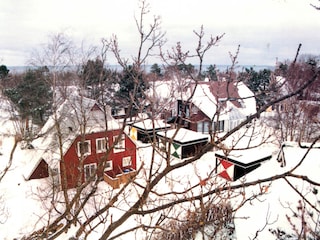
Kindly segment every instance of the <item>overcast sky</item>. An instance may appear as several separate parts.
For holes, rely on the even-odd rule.
[[[234,53],[240,44],[240,52],[238,61],[240,65],[274,65],[277,59],[281,61],[294,58],[298,44],[302,43],[301,53],[320,55],[320,12],[311,7],[310,3],[319,4],[319,0],[149,0],[151,11],[151,16],[156,15],[162,16],[162,30],[166,32],[167,47],[170,48],[180,41],[185,50],[195,49],[196,38],[192,30],[199,30],[202,24],[207,37],[226,33],[218,47],[211,50],[205,59],[205,64],[230,64],[229,52]],[[99,45],[102,38],[108,38],[113,34],[117,34],[123,54],[135,56],[137,49],[136,42],[138,38],[134,20],[134,16],[138,14],[138,0],[13,0],[7,1],[1,0],[0,17],[0,63],[9,66],[18,66],[25,65],[31,54],[31,50],[48,41],[48,35],[65,31],[77,42],[84,41],[88,44]]]

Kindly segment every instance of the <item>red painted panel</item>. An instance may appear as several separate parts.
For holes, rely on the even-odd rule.
[[[229,181],[232,181],[233,180],[229,175],[226,170],[219,173],[219,175],[225,179]]]
[[[120,130],[113,130],[113,131],[93,133],[85,135],[85,140],[90,140],[91,146],[91,154],[85,157],[83,164],[97,163],[97,166],[102,159],[113,160],[113,169],[112,173],[117,174],[121,173],[124,169],[129,168],[136,169],[136,147],[133,141],[127,136],[125,136],[125,143],[126,147],[124,151],[118,152],[111,151],[108,155],[108,157],[106,153],[96,153],[96,139],[108,137],[108,145],[111,146],[113,145],[113,137],[118,135],[120,132]],[[83,182],[84,176],[80,176],[80,172],[79,169],[83,169],[83,166],[79,166],[79,157],[77,153],[77,145],[80,140],[81,142],[81,138],[82,137],[78,136],[73,143],[66,153],[64,157],[65,167],[66,172],[64,172],[62,161],[60,166],[62,176],[61,177],[65,176],[67,181],[67,188],[72,188],[76,187],[78,181]],[[124,167],[122,165],[122,158],[127,156],[131,156],[132,166]],[[101,168],[98,174],[103,174],[103,170]]]
[[[220,163],[218,170],[219,172],[219,176],[223,177],[224,178],[229,181],[233,181],[234,179],[234,164],[233,164],[230,162],[221,158],[218,158],[218,159]]]
[[[38,165],[29,178],[29,180],[34,179],[39,179],[49,177],[48,164],[42,159]]]
[[[225,169],[226,169],[234,164],[231,163],[231,162],[223,160],[224,159],[220,159],[220,162]]]

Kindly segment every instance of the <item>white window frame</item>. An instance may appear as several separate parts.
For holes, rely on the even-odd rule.
[[[91,155],[91,142],[90,140],[87,140],[83,141],[79,141],[77,144],[77,150],[78,156],[81,156],[81,144],[89,143],[88,144],[88,152],[83,153],[84,156],[89,155]]]
[[[113,170],[113,161],[112,160],[108,160],[107,162],[106,160],[106,164],[104,170],[105,171],[109,171]]]
[[[127,167],[132,166],[132,157],[130,156],[125,156],[127,157],[123,157],[122,160],[122,165],[123,167]]]
[[[84,167],[84,179],[86,183],[92,176],[93,175],[95,175],[95,179],[97,175],[96,176],[97,172],[97,164],[95,163],[91,163],[89,164],[85,164]],[[88,177],[86,168],[89,168],[90,175]]]
[[[118,140],[117,144],[114,144],[114,152],[117,153],[117,152],[121,152],[125,151],[125,134],[121,134],[121,135],[114,136],[113,138],[113,142],[115,143],[117,140],[118,138]]]
[[[96,153],[101,153],[106,152],[106,151],[108,147],[108,138],[97,138],[96,141]],[[103,143],[100,143],[101,142]]]

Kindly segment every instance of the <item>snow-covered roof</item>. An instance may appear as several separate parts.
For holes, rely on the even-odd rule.
[[[248,87],[244,83],[240,82],[214,81],[209,81],[197,82],[197,84],[193,81],[189,79],[182,79],[180,80],[176,79],[165,81],[156,81],[151,83],[151,86],[147,93],[149,99],[153,99],[159,102],[160,101],[167,106],[172,106],[168,104],[180,99],[184,101],[189,101],[202,111],[208,118],[213,119],[217,113],[218,106],[227,105],[221,110],[220,108],[219,120],[225,120],[230,118],[229,115],[233,113],[233,117],[237,117],[242,119],[256,112],[256,103],[254,95]],[[192,98],[189,97],[193,94]]]
[[[222,120],[230,119],[231,114],[233,118],[242,119],[246,116],[253,115],[256,111],[256,103],[254,95],[248,87],[244,83],[240,82],[235,83],[231,82],[223,81],[213,81],[211,82],[200,82],[196,85],[191,86],[189,90],[183,95],[182,100],[188,100],[191,95],[192,88],[196,87],[194,94],[190,101],[205,114],[208,118],[212,119],[217,118],[216,114],[219,106],[224,106],[219,114],[219,119]]]
[[[211,92],[210,89],[210,85],[206,84],[198,84],[196,88],[194,94],[193,98],[192,96],[191,102],[198,108],[207,116],[211,119],[214,117],[217,111],[217,100]],[[188,100],[188,96],[185,96],[185,99],[182,100]]]
[[[253,93],[244,83],[240,82],[238,82],[237,85],[238,93],[241,99],[242,105],[243,106],[242,108],[238,108],[244,115],[248,116],[252,115],[256,113],[256,101]]]
[[[42,156],[46,156],[45,151],[47,151],[43,149],[39,149],[35,151],[34,149],[23,149],[24,155],[24,159],[21,160],[25,162],[24,168],[23,175],[25,179],[29,179],[30,177],[37,167],[42,159],[41,155]]]
[[[168,98],[172,98],[176,89],[175,90],[174,81],[170,81],[158,80],[160,81],[149,82],[150,86],[148,90],[147,88],[146,94],[151,98],[164,99]]]
[[[171,125],[166,123],[164,120],[158,119],[155,120],[151,119],[145,119],[145,120],[138,122],[134,123],[132,126],[137,128],[146,130],[159,129],[169,128]]]
[[[227,152],[221,150],[216,152],[216,156],[225,158],[234,163],[245,167],[254,164],[256,164],[271,158],[272,156],[272,149],[266,148],[256,148],[241,150],[231,150],[230,152],[226,153]]]
[[[14,105],[8,98],[3,95],[1,91],[0,92],[0,127],[1,125],[0,131],[0,135],[13,135],[17,132],[12,132],[12,128],[13,129],[17,130],[17,126],[14,121],[12,121],[10,120],[16,118],[17,120],[19,115]]]
[[[208,140],[208,135],[202,134],[203,133],[193,131],[188,129],[182,128],[178,129],[171,129],[167,131],[159,132],[156,134],[159,136],[164,137],[168,139],[172,139],[171,138],[175,141],[184,144],[182,143],[187,143],[197,141],[204,141]]]

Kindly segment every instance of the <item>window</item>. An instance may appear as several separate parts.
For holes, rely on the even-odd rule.
[[[197,132],[205,133],[209,133],[209,130],[210,122],[198,122],[197,125]]]
[[[96,163],[91,163],[93,164],[88,164],[84,165],[84,174],[85,180],[86,182],[90,180],[91,177],[96,175]]]
[[[108,139],[106,138],[98,138],[100,139],[96,139],[96,152],[99,153],[106,152],[106,151],[108,147]]]
[[[185,102],[181,100],[178,100],[178,115],[182,117],[190,117],[190,110],[188,102]]]
[[[197,125],[197,132],[202,132],[203,130],[203,122],[198,122]]]
[[[78,149],[77,147],[78,156],[85,155],[90,155],[91,153],[91,147],[90,140],[84,140],[86,141],[82,141],[78,142]]]
[[[114,145],[114,152],[121,152],[125,150],[125,135],[123,134],[116,136],[113,137]]]
[[[209,133],[209,122],[203,122],[203,133]]]
[[[105,166],[104,171],[109,171],[113,170],[113,164],[112,160],[110,160],[106,162]]]
[[[213,127],[214,131],[219,132],[223,132],[224,130],[224,120],[222,121],[214,122],[214,129]]]
[[[122,162],[122,166],[125,167],[131,166],[132,164],[131,156],[126,156],[128,157],[123,157]]]

